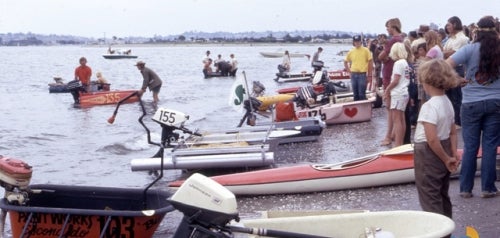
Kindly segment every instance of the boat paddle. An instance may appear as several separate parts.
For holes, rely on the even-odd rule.
[[[301,233],[277,230],[261,228],[240,227],[236,226],[226,226],[233,232],[237,232],[256,235],[261,236],[271,237],[292,238],[328,238],[325,236],[319,236]]]
[[[138,91],[134,91],[134,92],[120,100],[117,104],[117,105],[113,113],[113,115],[106,121],[110,124],[113,124],[119,108],[121,104],[130,98],[134,96],[136,96],[140,97]]]

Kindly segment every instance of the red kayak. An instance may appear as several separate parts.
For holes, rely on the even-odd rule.
[[[116,90],[112,91],[102,91],[87,93],[80,93],[80,107],[88,107],[98,105],[104,105],[115,104],[124,98],[131,95],[131,94],[136,92],[138,90]],[[123,103],[131,103],[139,101],[140,98],[136,96],[132,96]]]
[[[262,170],[210,177],[237,195],[286,194],[329,191],[400,184],[414,182],[414,173],[413,146],[408,144],[382,152],[343,162],[336,164],[323,164],[303,165]],[[169,187],[174,188],[179,187],[184,181],[176,181],[169,184]],[[463,153],[460,149],[459,154]]]

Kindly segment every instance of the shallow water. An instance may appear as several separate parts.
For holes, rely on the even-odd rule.
[[[139,89],[143,79],[134,65],[137,60],[141,60],[158,73],[164,82],[160,95],[160,106],[178,110],[190,115],[190,119],[186,125],[189,129],[212,130],[236,127],[243,114],[228,105],[229,90],[235,78],[218,78],[204,79],[201,72],[201,61],[206,50],[211,50],[213,59],[220,53],[227,60],[230,53],[234,53],[239,62],[239,72],[237,77],[244,77],[242,71],[246,71],[246,77],[249,82],[257,80],[265,84],[267,94],[273,94],[278,87],[295,85],[304,83],[277,84],[273,79],[282,58],[265,58],[259,55],[259,51],[289,51],[313,54],[318,47],[314,45],[266,46],[228,45],[208,46],[192,46],[132,47],[132,54],[140,55],[138,59],[105,60],[102,56],[108,47],[86,46],[54,47],[0,47],[0,109],[2,113],[0,127],[0,155],[21,159],[34,167],[32,184],[63,184],[126,187],[144,187],[152,181],[153,177],[143,172],[132,172],[129,163],[131,159],[151,157],[156,151],[156,147],[148,144],[145,132],[137,121],[141,112],[138,104],[130,104],[121,106],[114,124],[108,124],[107,120],[113,113],[115,106],[99,106],[83,109],[73,107],[71,94],[52,94],[48,92],[48,83],[52,83],[55,76],[61,77],[67,82],[71,80],[79,58],[85,56],[94,74],[99,71],[111,84],[112,89]],[[312,143],[292,147],[282,146],[275,159],[281,164],[323,160],[326,156],[313,157],[300,153],[312,146]],[[351,47],[347,45],[324,45],[322,58],[331,69],[340,69],[342,58],[335,53]],[[159,141],[160,127],[149,119],[154,111],[151,94],[147,92],[143,98],[148,112],[145,121],[153,133],[153,140]],[[292,72],[311,71],[310,62],[305,58],[292,58]],[[174,180],[182,175],[182,171],[165,171],[165,177],[157,187],[164,187],[167,181]],[[292,149],[297,152],[291,156],[285,152]],[[320,148],[316,151],[321,154],[324,149]]]

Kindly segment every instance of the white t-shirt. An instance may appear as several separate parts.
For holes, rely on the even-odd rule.
[[[436,125],[437,129],[438,137],[440,140],[444,140],[448,139],[450,134],[451,126],[454,122],[454,110],[452,105],[450,101],[446,95],[440,96],[433,96],[425,103],[421,107],[417,121],[417,124],[414,136],[414,143],[422,142],[426,142],[427,140],[424,129],[423,122],[430,123]]]
[[[453,36],[450,36],[446,42],[443,48],[445,50],[451,50],[456,51],[469,43],[469,38],[462,32],[464,31],[461,31],[459,32]]]
[[[391,81],[393,81],[396,74],[401,76],[399,82],[390,92],[391,96],[401,96],[408,95],[408,86],[410,81],[409,68],[407,61],[404,59],[398,59],[394,64],[391,79]]]

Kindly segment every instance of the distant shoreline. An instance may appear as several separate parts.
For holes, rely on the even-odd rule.
[[[318,46],[341,45],[351,45],[348,43],[340,43],[322,42],[314,43],[309,42],[305,43],[160,43],[150,44],[146,43],[130,44],[112,44],[110,48],[120,48],[143,47],[155,47],[159,46],[180,47],[191,47],[210,46],[214,47],[235,46],[249,46],[247,47],[256,46]],[[89,47],[94,47],[101,48],[99,47],[107,48],[111,45],[97,44],[89,44],[82,46]]]

